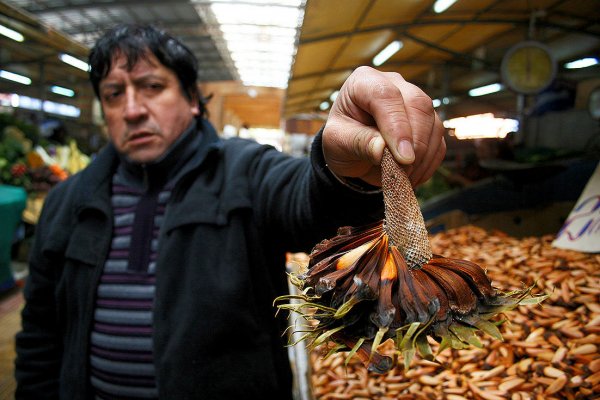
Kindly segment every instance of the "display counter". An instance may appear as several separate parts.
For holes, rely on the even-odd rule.
[[[0,280],[0,293],[12,288],[15,284],[11,268],[11,248],[14,238],[15,232],[21,220],[21,216],[26,204],[27,195],[24,189],[16,186],[0,185]]]
[[[451,191],[437,196],[428,200],[420,206],[430,234],[471,223],[486,229],[499,229],[515,237],[532,236],[539,236],[558,232],[569,213],[598,164],[597,160],[582,159],[566,161],[549,165],[524,168],[504,168],[502,173],[475,183],[465,188]],[[463,221],[455,224],[457,216],[461,216]]]

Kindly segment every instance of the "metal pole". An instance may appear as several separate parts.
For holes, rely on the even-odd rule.
[[[522,94],[518,94],[516,100],[517,113],[518,117],[518,122],[519,126],[518,127],[517,138],[516,143],[522,143],[524,140],[525,126],[526,120],[525,111],[526,95]]]
[[[45,70],[44,61],[42,60],[38,62],[39,68],[38,96],[40,100],[40,109],[37,114],[38,120],[38,125],[41,125],[45,118],[44,105],[46,94],[45,85],[46,87],[45,80]]]

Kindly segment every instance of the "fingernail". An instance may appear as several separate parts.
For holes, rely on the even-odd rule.
[[[400,157],[401,158],[403,162],[410,163],[414,161],[415,157],[415,155],[412,144],[407,140],[401,140],[398,146],[398,150]]]

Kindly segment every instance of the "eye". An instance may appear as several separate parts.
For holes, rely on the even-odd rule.
[[[147,90],[156,92],[161,90],[165,87],[164,86],[162,83],[156,82],[149,82],[144,85],[144,88]]]
[[[102,97],[105,102],[110,102],[115,100],[122,94],[122,90],[118,90],[114,89],[116,90],[111,90],[107,91],[102,94]]]

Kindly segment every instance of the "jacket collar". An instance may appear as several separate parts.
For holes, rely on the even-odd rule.
[[[161,157],[148,163],[141,164],[133,161],[123,154],[119,154],[120,162],[117,172],[118,176],[129,185],[140,189],[147,192],[155,192],[162,189],[168,182],[172,182],[186,165],[196,152],[202,137],[202,133],[198,132],[196,120],[193,120],[188,127]]]
[[[88,167],[81,172],[80,178],[77,184],[76,194],[77,198],[74,204],[78,214],[88,208],[101,210],[107,215],[111,213],[110,196],[112,177],[116,172],[120,162],[119,154],[113,145],[110,142],[98,155]],[[198,120],[196,128],[200,137],[197,150],[190,161],[186,164],[186,168],[178,173],[177,179],[179,179],[185,174],[201,166],[208,157],[208,155],[222,147],[222,142],[212,125],[205,119]]]

